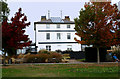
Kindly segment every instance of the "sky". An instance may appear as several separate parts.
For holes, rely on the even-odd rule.
[[[65,15],[70,16],[70,18],[73,22],[74,18],[75,18],[79,16],[79,12],[81,8],[83,8],[85,1],[90,1],[88,0],[9,0],[7,1],[8,5],[9,9],[10,7],[10,12],[9,19],[14,16],[14,14],[19,10],[17,9],[22,8],[22,13],[26,13],[25,14],[27,17],[27,21],[32,23],[31,24],[30,26],[26,28],[26,32],[25,34],[29,35],[30,41],[31,39],[34,44],[35,40],[35,35],[34,26],[34,22],[39,21],[40,21],[41,17],[41,16],[45,16],[45,14],[48,18],[48,10],[50,10],[50,16],[53,17],[61,17],[61,9],[62,11],[62,17],[63,19]],[[112,3],[118,3],[119,0],[112,0]]]

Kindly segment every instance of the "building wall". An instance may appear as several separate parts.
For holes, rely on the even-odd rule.
[[[51,47],[51,51],[59,50],[63,51],[67,50],[67,49],[69,45],[72,46],[72,50],[75,51],[81,51],[81,45],[76,43],[72,44],[67,43],[65,44],[39,44],[38,47],[37,51],[41,50],[42,49],[46,49],[46,45],[50,45]]]
[[[50,28],[46,28],[46,24],[36,24],[36,44],[38,47],[37,51],[39,51],[41,49],[46,49],[46,45],[50,45],[51,47],[51,51],[54,51],[59,49],[63,51],[66,50],[67,50],[68,46],[71,46],[73,51],[80,51],[81,49],[81,44],[75,43],[76,41],[75,42],[74,37],[79,38],[77,39],[81,39],[75,35],[75,30],[74,29],[75,25],[74,24],[70,24],[70,28],[67,28],[67,24],[60,24],[60,28],[57,28],[57,24],[50,24]],[[46,37],[46,33],[50,33],[50,40],[47,40]],[[61,39],[57,39],[57,33],[60,33],[61,35]],[[71,35],[71,39],[67,39],[67,33],[70,33]],[[57,32],[46,32],[44,31],[49,31],[47,30],[52,31],[53,30]],[[58,32],[59,30],[62,31],[64,32]],[[47,43],[45,44],[39,44],[41,43]],[[51,44],[46,44],[49,43]],[[58,43],[55,43],[56,42]]]

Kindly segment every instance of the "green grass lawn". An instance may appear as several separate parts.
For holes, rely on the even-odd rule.
[[[96,64],[48,64],[32,65],[17,65],[3,66],[2,71],[2,76],[5,77],[118,77],[118,64],[116,63],[111,63],[106,64],[98,64],[100,65]]]

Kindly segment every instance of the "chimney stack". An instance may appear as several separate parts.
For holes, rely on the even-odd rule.
[[[50,19],[50,11],[48,9],[48,19]]]
[[[41,21],[45,21],[46,20],[46,16],[41,16]]]
[[[70,20],[69,16],[65,16],[65,20],[70,21]]]
[[[62,18],[62,9],[61,11],[61,20]]]

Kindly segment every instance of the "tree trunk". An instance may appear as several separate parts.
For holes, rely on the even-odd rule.
[[[97,47],[97,62],[99,65],[100,61],[100,56],[99,51],[99,47]]]

